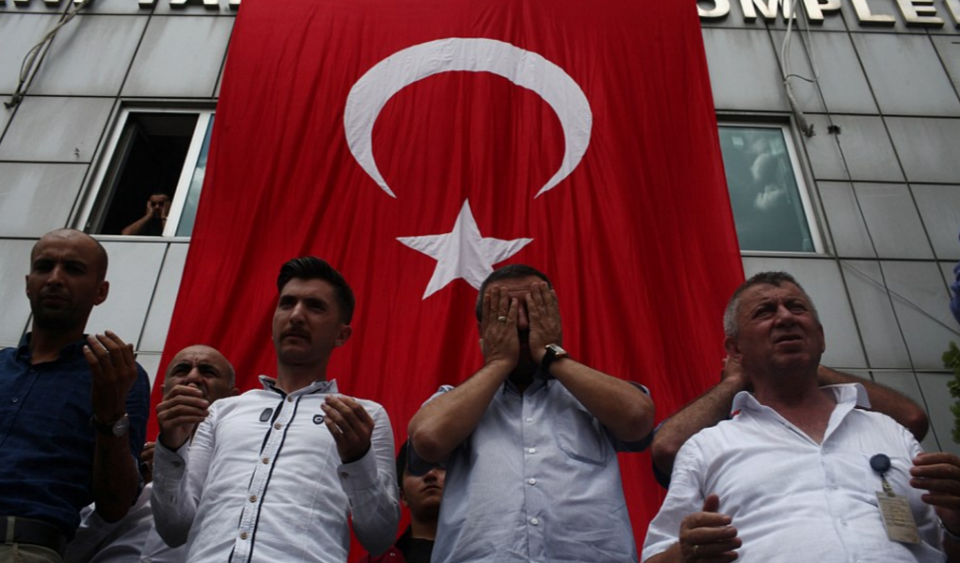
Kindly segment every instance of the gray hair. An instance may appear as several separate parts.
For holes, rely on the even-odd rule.
[[[815,305],[805,290],[791,274],[781,271],[769,271],[755,274],[736,289],[727,304],[723,318],[723,326],[725,335],[730,338],[737,338],[739,331],[739,326],[737,322],[742,294],[749,288],[759,285],[768,285],[779,287],[786,282],[797,286],[806,297],[809,303],[815,319],[819,322],[819,315]]]

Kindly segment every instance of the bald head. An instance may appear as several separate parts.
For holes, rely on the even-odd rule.
[[[194,387],[201,390],[208,401],[213,402],[219,399],[239,394],[235,384],[235,372],[233,367],[226,357],[217,350],[209,346],[203,345],[194,345],[183,349],[174,356],[167,369],[163,386],[163,391],[165,395],[177,385],[185,385]]]
[[[34,246],[31,253],[31,264],[36,257],[39,250],[52,247],[70,247],[88,259],[93,271],[98,277],[98,281],[103,281],[106,276],[108,261],[108,255],[102,244],[91,236],[79,230],[65,228],[51,231],[43,235]]]

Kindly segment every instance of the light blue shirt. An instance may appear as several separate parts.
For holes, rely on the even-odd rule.
[[[433,563],[508,562],[633,562],[638,558],[623,492],[616,452],[643,450],[650,440],[627,444],[617,440],[558,380],[544,380],[538,375],[522,396],[509,380],[494,397],[474,432],[457,448],[448,460],[444,496],[432,559]],[[453,389],[443,386],[435,397]]]

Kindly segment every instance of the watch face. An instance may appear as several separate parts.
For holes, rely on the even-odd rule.
[[[129,421],[129,416],[125,415],[120,419],[113,425],[112,432],[116,437],[120,437],[126,434],[129,428],[130,421]]]

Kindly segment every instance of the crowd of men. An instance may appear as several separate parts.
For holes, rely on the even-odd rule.
[[[277,359],[276,377],[260,376],[261,388],[239,393],[230,360],[202,342],[179,351],[167,367],[157,411],[158,441],[144,444],[149,404],[148,376],[134,359],[132,346],[113,333],[85,334],[90,311],[108,298],[107,253],[93,237],[64,228],[44,235],[33,248],[26,284],[33,324],[18,346],[0,352],[0,562],[346,562],[352,533],[367,552],[363,563],[726,561],[960,561],[960,459],[949,453],[923,453],[918,442],[927,433],[927,416],[918,405],[894,390],[819,365],[826,342],[816,307],[798,281],[781,271],[753,275],[732,295],[723,319],[727,356],[719,383],[654,429],[654,403],[647,388],[587,366],[563,349],[559,302],[548,276],[531,266],[509,265],[495,271],[483,282],[475,308],[484,365],[457,386],[444,386],[414,415],[407,430],[409,439],[396,451],[390,419],[381,404],[341,394],[326,372],[332,354],[351,339],[355,297],[345,278],[324,260],[308,256],[288,260],[279,272],[272,332]],[[651,446],[654,472],[668,494],[644,538],[634,538],[623,493],[617,453],[638,452]],[[409,510],[410,525],[397,540],[402,505]]]

